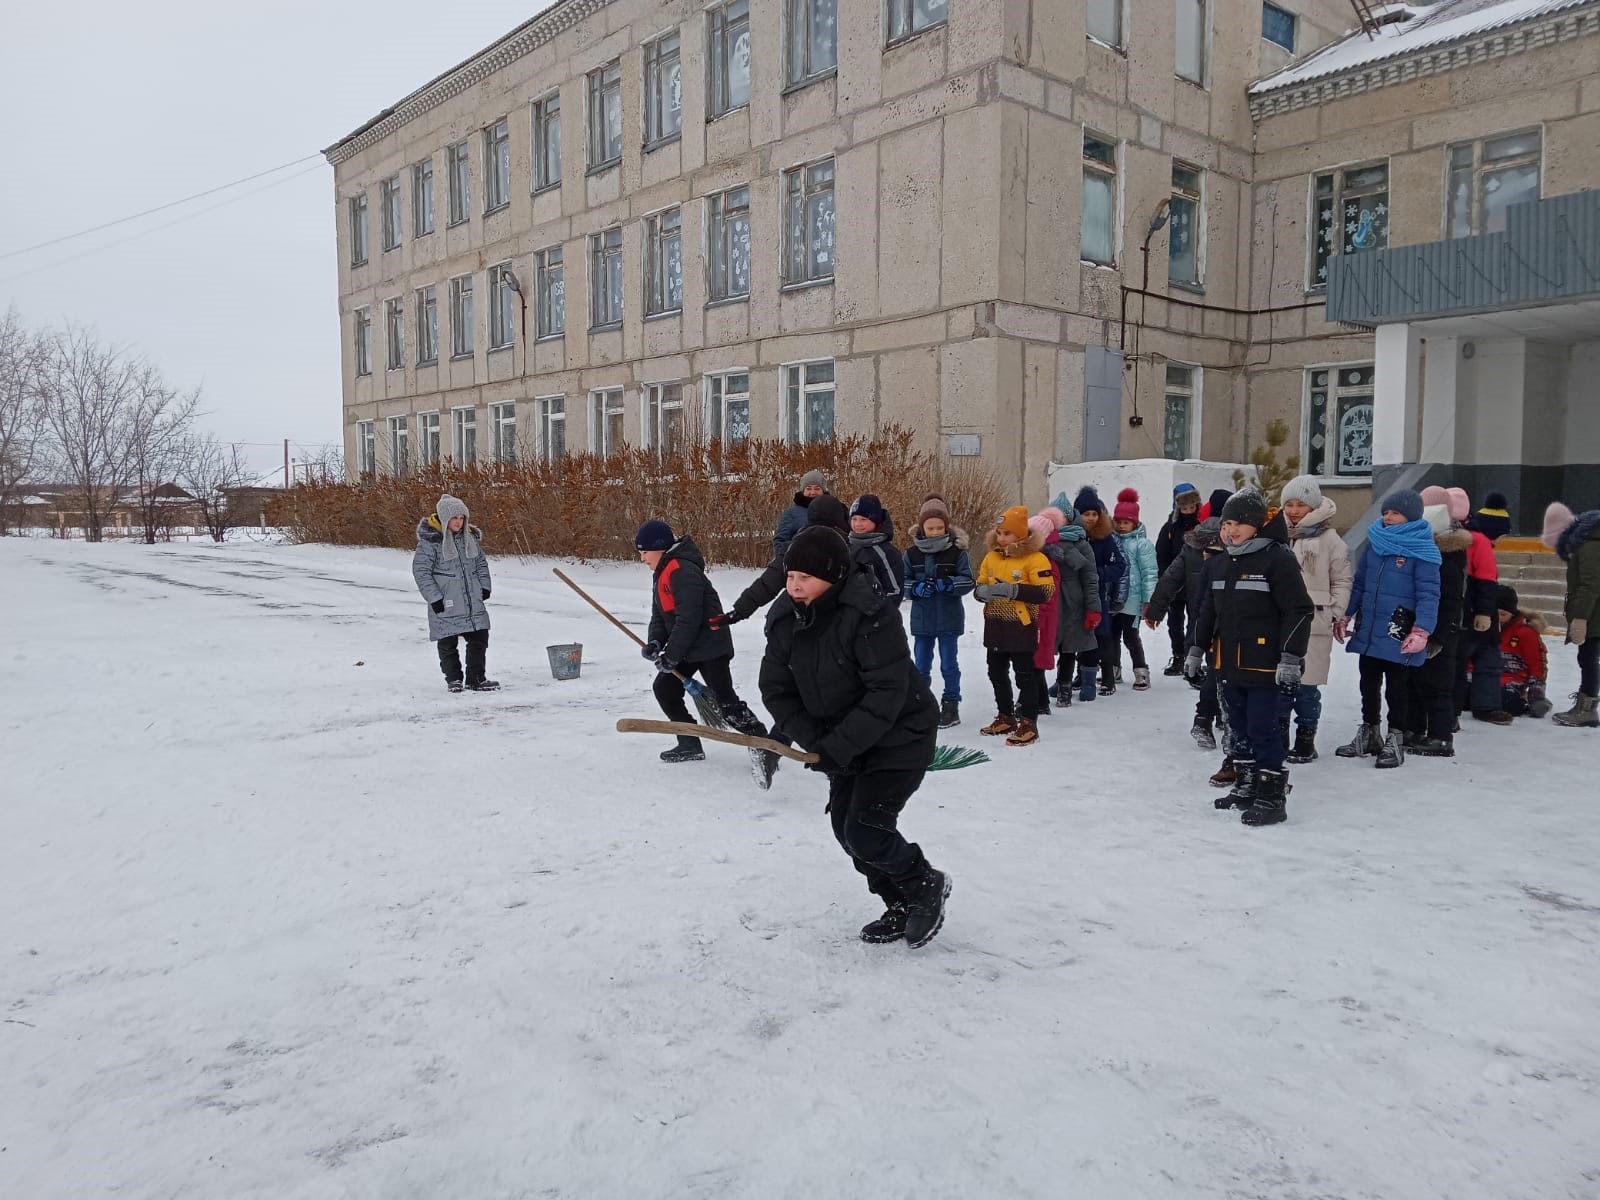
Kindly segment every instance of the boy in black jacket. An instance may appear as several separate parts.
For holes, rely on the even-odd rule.
[[[1193,483],[1181,482],[1173,488],[1173,510],[1154,538],[1158,574],[1164,576],[1173,562],[1181,555],[1187,535],[1199,524],[1200,495]],[[1172,657],[1162,673],[1168,677],[1182,674],[1182,661],[1186,652],[1186,610],[1182,606],[1165,610]]]
[[[1278,692],[1292,693],[1299,685],[1315,613],[1298,562],[1288,545],[1287,527],[1280,513],[1270,517],[1263,497],[1250,490],[1234,494],[1222,509],[1221,535],[1226,551],[1207,562],[1203,578],[1210,595],[1198,614],[1198,628],[1185,662],[1185,675],[1199,677],[1204,648],[1210,648],[1212,668],[1219,676],[1233,737],[1236,780],[1232,792],[1214,802],[1217,808],[1240,807],[1244,824],[1258,826],[1286,820],[1287,773],[1284,769],[1285,751],[1277,716]]]
[[[913,664],[903,625],[893,604],[878,593],[864,573],[852,571],[850,551],[843,538],[827,528],[809,527],[796,537],[786,553],[787,594],[774,603],[766,619],[767,645],[760,671],[761,695],[779,730],[821,759],[808,766],[829,777],[829,811],[834,835],[885,907],[884,914],[861,929],[861,940],[880,944],[904,938],[913,948],[927,944],[941,928],[950,877],[930,866],[917,845],[907,842],[897,829],[898,816],[930,766],[936,745],[938,705]]]

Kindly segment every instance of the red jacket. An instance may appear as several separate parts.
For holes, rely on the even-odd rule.
[[[1501,680],[1502,688],[1522,688],[1531,682],[1544,683],[1547,679],[1547,651],[1542,635],[1519,614],[1500,633],[1500,646],[1503,662]]]

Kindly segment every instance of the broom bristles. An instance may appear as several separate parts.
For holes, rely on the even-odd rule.
[[[933,771],[955,770],[991,762],[990,758],[984,751],[953,745],[939,745],[928,770]]]
[[[725,730],[729,728],[717,700],[696,680],[685,680],[685,687],[694,701],[702,723],[714,729]]]

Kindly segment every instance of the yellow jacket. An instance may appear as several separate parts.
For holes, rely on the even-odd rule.
[[[1000,582],[1017,583],[1021,589],[1016,599],[997,599],[984,602],[985,622],[1002,622],[1026,627],[1036,623],[1039,605],[1055,601],[1055,581],[1053,564],[1041,551],[1042,539],[1036,531],[1031,531],[1027,540],[999,548],[992,529],[987,536],[988,550],[975,575],[979,586]]]

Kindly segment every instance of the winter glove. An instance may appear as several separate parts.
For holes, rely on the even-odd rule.
[[[1092,611],[1085,613],[1083,619],[1083,627],[1090,632],[1095,632],[1102,622],[1103,614],[1098,611]]]
[[[712,632],[719,633],[742,619],[740,615],[732,611],[715,614],[709,618],[708,623],[709,628]]]
[[[481,589],[481,599],[486,602],[490,599],[491,593],[490,589],[484,588],[486,589]]]
[[[1018,584],[1007,581],[997,581],[980,587],[975,591],[982,593],[981,598],[987,601],[1006,599],[1014,599],[1018,593]]]
[[[848,764],[840,764],[831,759],[825,751],[818,750],[814,752],[818,755],[817,761],[804,763],[805,769],[813,770],[828,776],[841,775],[847,775],[853,773]]]
[[[972,594],[976,600],[986,603],[990,600],[990,585],[986,584],[978,584],[974,589]]]
[[[652,640],[642,646],[640,650],[641,656],[648,661],[654,661],[658,659],[661,653],[662,647],[658,642]]]
[[[1287,695],[1293,695],[1299,688],[1303,670],[1303,660],[1298,656],[1286,653],[1281,655],[1275,678],[1280,691]]]
[[[1428,643],[1429,631],[1414,627],[1401,643],[1400,652],[1404,655],[1411,655],[1425,650]]]
[[[657,656],[654,661],[658,672],[665,674],[674,674],[678,672],[678,668],[677,664],[667,658],[663,654]]]
[[[933,596],[935,589],[935,583],[930,580],[920,580],[910,585],[909,591],[914,598],[927,598]]]
[[[1342,616],[1334,620],[1332,627],[1333,636],[1341,645],[1349,638],[1352,620],[1349,616]]]
[[[948,593],[953,590],[953,581],[948,577],[942,576],[933,581],[933,588],[939,593]]]
[[[431,602],[430,607],[433,612],[437,614],[443,613],[445,609],[445,602],[442,598]]]
[[[1199,646],[1189,648],[1183,664],[1183,673],[1189,680],[1198,680],[1203,673],[1204,661],[1204,652]]]

